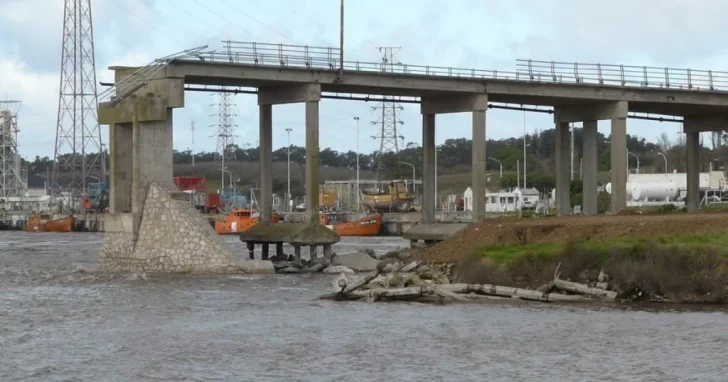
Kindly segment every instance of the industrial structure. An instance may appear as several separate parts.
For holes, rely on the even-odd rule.
[[[53,170],[51,185],[53,195],[66,209],[75,210],[79,208],[77,202],[85,194],[90,180],[103,184],[106,175],[100,128],[97,119],[97,93],[91,5],[91,0],[65,0],[64,7],[63,35],[60,78],[60,86]]]
[[[27,190],[27,169],[22,166],[22,161],[18,149],[18,115],[21,105],[21,101],[0,101],[0,201],[5,202],[11,197],[24,197]]]

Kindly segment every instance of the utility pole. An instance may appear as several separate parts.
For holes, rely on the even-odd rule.
[[[339,77],[339,81],[343,81],[344,71],[344,0],[340,0],[340,60]]]
[[[55,142],[52,189],[55,197],[61,196],[62,190],[67,206],[73,209],[81,195],[86,192],[87,178],[91,175],[97,175],[101,171],[102,141],[97,116],[98,95],[97,94],[91,4],[91,0],[64,0],[64,7],[60,85],[56,137]],[[69,180],[62,188],[58,183],[59,173]]]
[[[192,159],[192,165],[194,168],[195,164],[195,125],[194,120],[191,120],[191,133],[192,147],[191,151]]]
[[[527,171],[526,167],[527,163],[527,156],[526,158],[527,152],[527,145],[526,140],[527,136],[526,131],[526,112],[524,109],[523,114],[523,168],[523,189],[525,190],[527,186],[526,185],[526,177]]]
[[[357,212],[360,211],[360,204],[361,206],[360,197],[361,192],[360,187],[360,179],[359,174],[360,170],[359,157],[360,157],[359,150],[359,123],[360,117],[357,116],[353,118],[356,122],[356,194]]]

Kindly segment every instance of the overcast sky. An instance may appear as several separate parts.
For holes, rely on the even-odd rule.
[[[683,68],[725,70],[728,51],[723,29],[728,19],[728,2],[723,0],[613,0],[605,3],[594,0],[348,0],[346,6],[346,52],[348,60],[377,61],[381,58],[376,46],[400,46],[397,58],[402,63],[505,70],[514,71],[517,58],[562,61],[664,66]],[[225,39],[243,41],[338,46],[339,0],[92,0],[98,81],[112,80],[108,65],[145,65],[155,58],[205,44],[217,49]],[[53,155],[57,114],[63,10],[63,0],[1,0],[0,5],[0,99],[18,99],[24,101],[19,116],[21,154],[25,157]],[[359,143],[362,151],[377,150],[379,143],[370,137],[378,132],[369,122],[378,119],[370,104],[352,101],[323,100],[321,104],[321,146],[343,151],[356,148],[354,115],[361,118]],[[191,148],[190,120],[196,121],[195,151],[215,150],[215,98],[207,94],[186,94],[186,108],[174,112],[174,143],[177,150]],[[291,144],[303,145],[304,111],[298,104],[274,108],[274,148],[286,145],[286,128],[292,128]],[[258,120],[255,95],[234,96],[236,115],[236,143],[256,145]],[[523,135],[523,112],[494,110],[488,112],[487,137],[498,138]],[[470,118],[466,114],[438,116],[437,142],[459,137],[470,137]],[[679,124],[629,120],[628,133],[653,139],[663,132],[677,138]],[[421,142],[419,105],[404,105],[400,130],[406,142]],[[552,128],[551,115],[527,113],[525,129],[529,131]],[[608,123],[602,121],[599,130],[608,135]],[[102,136],[106,143],[108,134],[104,126]]]

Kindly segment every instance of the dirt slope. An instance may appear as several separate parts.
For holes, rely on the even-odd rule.
[[[422,255],[424,260],[439,262],[456,262],[466,258],[474,248],[486,245],[518,243],[526,244],[531,243],[560,242],[572,239],[610,239],[624,237],[649,237],[707,232],[728,232],[728,212],[690,214],[680,213],[660,215],[594,216],[559,217],[508,221],[489,220],[471,225],[451,238],[428,249]]]

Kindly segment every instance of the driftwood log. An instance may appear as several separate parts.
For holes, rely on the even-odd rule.
[[[605,298],[611,300],[615,300],[617,296],[617,292],[613,291],[609,291],[602,289],[597,288],[593,288],[583,284],[572,282],[558,279],[554,279],[553,282],[554,287],[570,292],[602,298]]]

